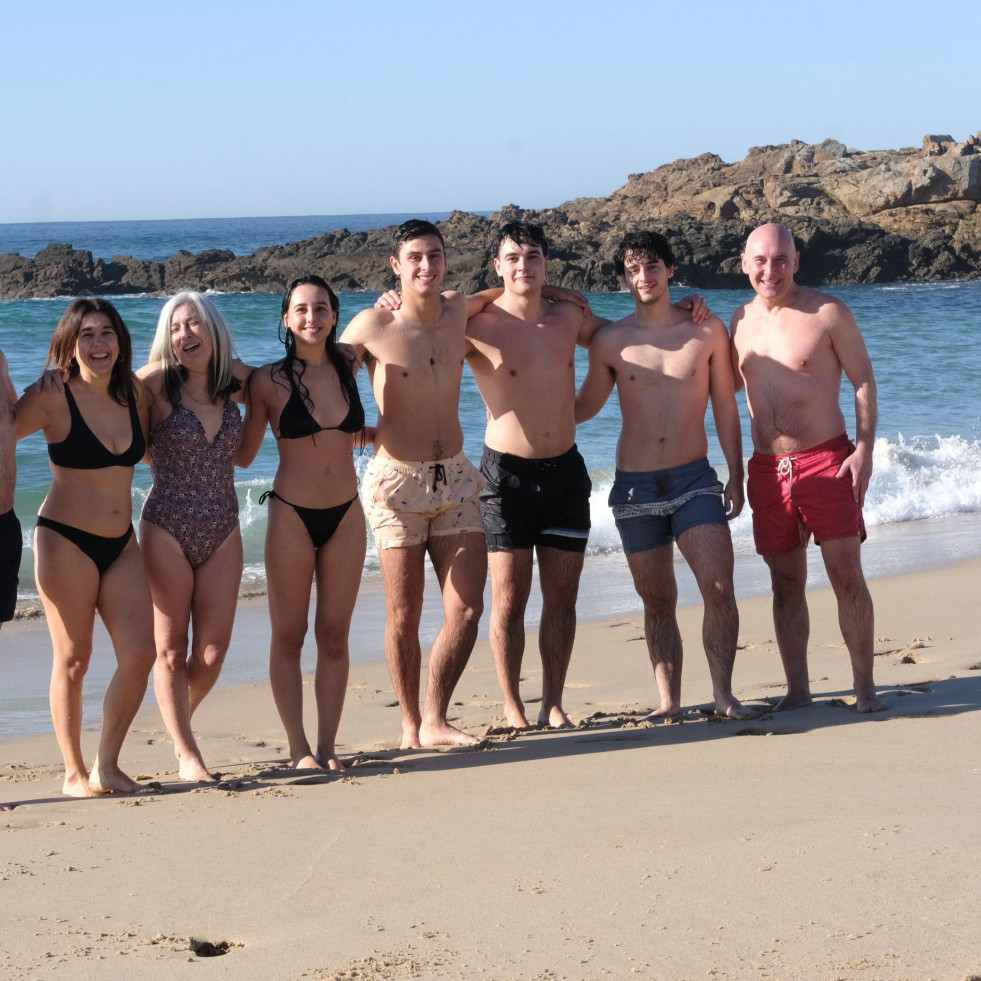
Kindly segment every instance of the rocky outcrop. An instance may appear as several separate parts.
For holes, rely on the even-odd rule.
[[[624,231],[652,227],[669,236],[678,256],[677,280],[701,288],[745,287],[739,256],[746,234],[763,221],[777,221],[792,229],[802,253],[800,281],[810,285],[981,277],[981,134],[958,143],[949,136],[930,134],[918,148],[861,152],[830,139],[816,145],[801,142],[752,148],[744,160],[730,164],[710,152],[629,177],[627,183],[607,198],[576,199],[546,210],[523,210],[511,204],[488,218],[456,211],[442,225],[451,264],[446,286],[469,291],[496,284],[487,245],[499,223],[517,216],[543,224],[551,244],[550,280],[582,290],[618,289],[610,257]],[[310,272],[325,276],[339,291],[382,290],[394,284],[388,263],[391,228],[352,233],[343,228],[306,241],[262,248],[241,258],[226,250],[179,252],[163,263],[119,255],[107,261],[66,245],[50,245],[33,259],[9,254],[0,256],[0,297],[8,299],[77,294],[170,293],[187,288],[234,292],[279,292],[292,277]]]

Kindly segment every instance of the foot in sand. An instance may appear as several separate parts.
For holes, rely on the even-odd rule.
[[[418,746],[412,748],[428,748],[443,745],[468,746],[477,744],[480,740],[445,722],[423,722],[420,727],[418,735]],[[403,745],[403,748],[410,748]]]
[[[324,769],[314,755],[308,753],[299,757],[291,759],[291,768],[295,770],[320,770]]]
[[[538,717],[538,724],[556,729],[561,729],[574,728],[574,725],[560,705],[554,705],[546,712],[544,706]]]
[[[505,702],[504,711],[506,721],[508,726],[518,729],[528,728],[529,724],[526,717],[523,704],[521,702],[511,703]]]
[[[869,691],[860,693],[856,690],[856,709],[859,713],[868,714],[887,710],[888,706],[876,693],[874,689]]]
[[[208,771],[204,764],[203,760],[200,756],[183,759],[178,755],[179,770],[178,771],[179,780],[187,782],[217,782],[215,777]]]
[[[123,793],[137,793],[145,789],[142,785],[128,776],[117,766],[109,766],[101,764],[97,758],[88,777],[88,784],[92,794],[82,794],[77,796],[90,796],[116,792]]]
[[[656,721],[662,719],[679,717],[685,713],[680,704],[669,704],[644,716],[644,720],[649,720]]]
[[[788,692],[773,707],[773,712],[788,712],[792,709],[799,708],[804,708],[809,705],[813,705],[814,701],[809,691],[803,692]]]
[[[716,697],[715,715],[721,717],[737,720],[744,720],[752,717],[755,713],[741,704],[735,697],[731,695]]]
[[[318,753],[317,758],[323,769],[335,772],[345,772],[346,768],[335,753],[332,752],[328,753]]]
[[[15,809],[16,805],[4,804],[0,804],[0,812],[7,812],[11,811]]]

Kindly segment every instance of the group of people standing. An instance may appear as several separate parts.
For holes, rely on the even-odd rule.
[[[251,464],[270,425],[280,460],[271,492],[265,559],[271,627],[270,680],[294,767],[342,770],[335,746],[348,675],[348,637],[366,550],[365,516],[375,537],[386,593],[385,653],[402,716],[402,748],[476,742],[447,719],[450,699],[475,644],[489,565],[493,595],[489,634],[509,726],[529,726],[519,684],[535,558],[542,592],[540,726],[569,726],[562,695],[575,637],[577,592],[589,529],[590,480],[575,444],[576,425],[596,415],[616,385],[623,419],[610,502],[645,617],[645,631],[664,716],[680,713],[682,646],[675,614],[674,541],[692,569],[704,601],[703,637],[717,714],[736,719],[750,714],[731,692],[738,627],[729,521],[743,508],[743,458],[735,391],[746,383],[754,446],[749,489],[757,547],[771,569],[777,637],[789,687],[778,709],[809,704],[805,549],[811,532],[820,543],[851,656],[858,711],[885,709],[872,680],[872,605],[861,570],[862,503],[869,478],[875,426],[875,382],[861,335],[845,304],[794,283],[799,255],[787,230],[768,224],[750,234],[741,262],[757,295],[733,317],[732,337],[698,297],[670,302],[675,259],[665,238],[652,232],[627,234],[613,259],[636,312],[613,324],[596,317],[580,294],[545,285],[549,247],[540,226],[518,221],[499,229],[493,261],[504,287],[470,296],[442,291],[447,254],[438,228],[414,219],[397,229],[390,264],[401,286],[352,319],[338,340],[338,299],[324,279],[310,275],[292,282],[281,304],[285,358],[254,370],[235,359],[228,329],[211,300],[195,292],[177,295],[162,310],[147,366],[133,374],[130,333],[105,299],[77,299],[59,321],[48,354],[49,376],[17,401],[4,364],[0,421],[1,620],[12,616],[21,537],[13,515],[14,439],[44,431],[54,477],[35,530],[36,577],[55,651],[50,706],[66,769],[63,792],[80,797],[140,787],[119,768],[119,753],[153,668],[155,692],[185,780],[212,780],[193,735],[191,716],[216,681],[229,645],[243,562],[233,468]],[[106,694],[98,756],[88,769],[81,751],[81,695],[97,610],[112,639],[118,665]],[[485,447],[479,470],[464,455],[458,403],[465,361],[488,408]],[[420,704],[420,620],[427,555],[438,579],[445,617],[430,652],[425,697]],[[304,733],[300,658],[314,581],[316,745]],[[133,467],[147,459],[154,475],[136,539],[131,523]],[[724,487],[709,464],[704,418],[710,400],[729,475]],[[837,400],[843,371],[856,389],[856,442],[850,444]],[[367,427],[353,372],[364,362],[379,410],[376,425]],[[357,441],[375,447],[360,492],[352,455]],[[589,347],[590,370],[578,394],[574,378],[576,345]]]

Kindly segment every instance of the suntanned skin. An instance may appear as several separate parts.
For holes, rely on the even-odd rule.
[[[35,530],[35,577],[44,607],[54,651],[50,698],[54,728],[65,763],[64,795],[79,797],[140,790],[142,786],[120,769],[118,759],[124,738],[141,703],[155,655],[152,627],[153,610],[141,554],[135,535],[101,578],[94,564],[78,547],[48,527]],[[53,480],[39,513],[47,517],[100,536],[115,537],[124,534],[131,522],[133,467],[114,466],[96,470],[73,469],[51,464]],[[80,371],[69,383],[81,416],[99,441],[112,453],[122,453],[133,441],[129,410],[107,394],[112,365],[119,352],[115,333],[105,313],[88,313],[83,320],[76,351]],[[118,665],[106,692],[98,754],[90,771],[86,767],[81,748],[82,683],[91,656],[94,619],[97,610],[110,635]],[[65,395],[53,388],[26,392],[17,404],[18,439],[42,429],[49,444],[66,439],[72,423]],[[141,385],[137,385],[137,401],[144,435],[147,431],[147,401]]]
[[[840,435],[847,428],[838,401],[843,372],[855,390],[856,449],[841,465],[837,478],[850,481],[856,503],[863,504],[870,477],[877,415],[876,387],[871,363],[863,338],[847,305],[834,298],[794,283],[800,257],[789,232],[779,225],[767,224],[756,229],[747,240],[741,263],[757,296],[735,312],[732,321],[732,357],[737,386],[745,384],[755,450],[777,456],[806,450]],[[859,537],[821,541],[822,557],[838,602],[839,624],[851,658],[857,711],[865,713],[880,711],[887,707],[876,693],[873,677],[874,645],[874,617],[872,601],[862,572]],[[789,709],[812,704],[807,667],[809,624],[806,596],[806,555],[804,546],[785,554],[765,557],[771,573],[775,629],[789,689],[776,708]]]
[[[465,335],[468,301],[459,293],[439,293],[445,270],[445,254],[438,237],[427,235],[404,242],[390,264],[402,283],[401,307],[397,310],[375,309],[360,312],[341,336],[366,362],[379,412],[374,444],[376,456],[413,461],[435,461],[452,457],[463,449],[463,433],[458,417],[463,364],[470,348]],[[433,537],[417,546],[379,548],[379,557],[386,586],[386,656],[402,715],[402,748],[417,748],[445,744],[471,744],[477,740],[447,722],[448,703],[475,644],[486,576],[486,552],[482,534],[475,532]],[[425,554],[430,554],[442,591],[445,619],[430,652],[427,693],[423,712],[419,707],[421,656],[418,632],[423,599]]]
[[[504,240],[493,263],[504,284],[504,293],[469,320],[466,331],[473,349],[467,358],[487,410],[486,445],[492,449],[528,459],[552,458],[567,452],[575,444],[575,346],[588,344],[601,321],[570,301],[549,302],[542,295],[548,261],[539,245]],[[543,601],[539,640],[544,685],[537,723],[558,727],[571,725],[561,702],[575,635],[577,594],[584,554],[541,545],[536,548]],[[490,636],[508,724],[520,728],[529,726],[518,686],[525,642],[524,615],[532,584],[532,548],[490,552],[488,557],[493,589]]]
[[[590,369],[575,402],[577,422],[596,415],[616,384],[623,422],[617,449],[617,469],[643,472],[680,466],[706,457],[708,450],[704,419],[710,397],[719,440],[730,472],[723,499],[730,519],[739,515],[743,505],[743,467],[740,429],[725,327],[716,316],[696,325],[690,314],[671,305],[669,283],[674,270],[659,259],[627,252],[623,282],[635,299],[636,312],[599,330],[590,348]],[[728,528],[709,524],[688,529],[678,538],[678,546],[695,575],[704,602],[703,641],[712,679],[716,715],[740,719],[750,714],[732,694],[731,682],[738,632],[738,617],[733,588],[733,551]],[[682,643],[676,616],[677,588],[673,566],[673,545],[667,545],[627,555],[636,590],[644,602],[646,639],[662,703],[650,717],[672,716],[681,712]]]

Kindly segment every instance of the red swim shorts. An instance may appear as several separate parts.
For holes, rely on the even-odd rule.
[[[806,545],[812,533],[816,542],[854,537],[866,538],[866,531],[861,507],[854,500],[851,480],[835,477],[842,463],[855,449],[846,434],[803,451],[781,456],[771,456],[755,452],[749,461],[747,495],[752,512],[754,536],[757,552],[764,556],[780,555]]]

